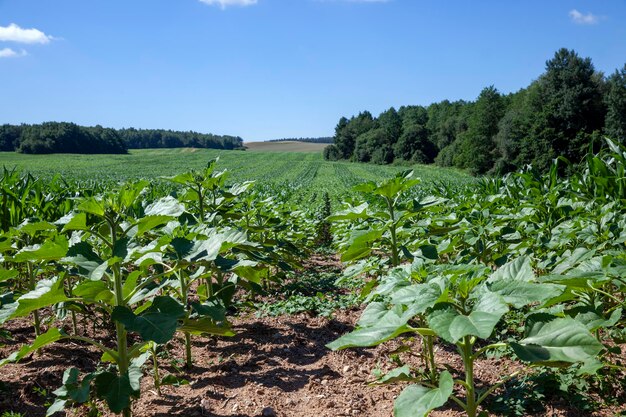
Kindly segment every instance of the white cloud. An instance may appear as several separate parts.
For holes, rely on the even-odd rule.
[[[27,52],[26,51],[22,49],[22,50],[18,52],[10,48],[2,48],[4,49],[0,49],[0,58],[10,58],[26,56]]]
[[[210,5],[217,5],[224,9],[229,6],[249,6],[257,4],[257,0],[198,0],[201,2]]]
[[[599,23],[600,18],[590,12],[586,14],[584,14],[575,9],[573,9],[569,12],[569,16],[574,23],[584,25],[591,25]]]
[[[53,38],[39,30],[34,28],[28,29],[24,29],[13,23],[12,23],[5,27],[0,26],[0,41],[5,41],[32,44],[38,43],[41,44],[48,44]]]

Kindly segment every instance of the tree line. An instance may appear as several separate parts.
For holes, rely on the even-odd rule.
[[[376,117],[366,110],[349,119],[342,117],[335,129],[334,144],[325,149],[324,158],[331,160],[347,160],[385,164],[397,161],[429,163],[466,169],[476,174],[509,172],[529,164],[542,171],[546,170],[554,158],[562,156],[573,162],[579,162],[590,149],[595,151],[602,143],[602,136],[608,136],[622,143],[626,143],[626,65],[608,76],[595,70],[590,58],[582,58],[574,50],[560,49],[546,64],[545,72],[527,87],[511,94],[502,94],[493,86],[485,87],[475,101],[443,101],[426,106],[404,106],[397,110],[393,107]]]
[[[240,137],[176,131],[157,129],[137,129],[133,128],[121,129],[105,128],[101,126],[88,127],[66,122],[47,122],[39,124],[31,124],[14,125],[8,124],[0,125],[0,151],[13,151],[30,154],[71,153],[94,154],[125,154],[129,149],[189,147],[223,149],[235,149],[242,148],[244,142]]]

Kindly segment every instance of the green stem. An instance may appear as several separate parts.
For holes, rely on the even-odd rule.
[[[188,332],[184,332],[185,344],[185,357],[186,363],[185,365],[187,369],[191,369],[193,365],[192,353],[191,348],[191,334]],[[188,308],[188,293],[189,285],[187,281],[185,276],[185,272],[181,271],[178,275],[181,289],[182,300],[184,305],[187,310]]]
[[[107,354],[109,355],[117,361],[117,352],[105,347],[105,346],[94,340],[86,337],[76,335],[64,337],[66,339],[80,341],[90,344],[96,347],[102,351],[102,352]]]
[[[128,372],[129,362],[127,340],[127,332],[122,322],[116,321],[117,347],[117,363],[120,376],[125,376]],[[125,307],[126,305],[123,294],[123,287],[121,267],[119,262],[113,265],[112,268],[114,274],[115,306]],[[109,221],[111,236],[111,242],[114,248],[116,241],[116,225],[114,221]],[[123,417],[131,417],[132,414],[130,406],[123,410]]]
[[[27,271],[29,283],[29,290],[34,290],[36,285],[35,279],[35,275],[32,266],[32,265],[29,261],[27,264]],[[37,338],[41,333],[41,325],[39,313],[36,309],[33,313],[34,320],[34,324],[35,334]]]
[[[464,364],[466,389],[466,412],[468,417],[476,417],[478,405],[476,399],[476,395],[474,383],[474,367],[472,351],[473,344],[470,336],[465,336],[461,345],[461,350]]]
[[[429,369],[430,379],[433,384],[437,383],[437,379],[436,366],[434,352],[434,337],[430,336],[425,336],[425,340],[427,348],[427,356],[428,362],[427,366]]]
[[[158,359],[156,353],[156,345],[153,345],[150,350],[153,362],[153,375],[155,388],[160,396],[162,393],[160,389],[160,378],[158,366]]]
[[[200,223],[204,223],[204,197],[202,193],[202,185],[198,185],[198,189],[196,191],[198,195],[199,209]]]
[[[78,333],[77,320],[75,311],[71,311],[71,316],[73,332],[76,336]]]
[[[186,359],[186,369],[190,370],[193,366],[192,354],[191,347],[191,334],[188,332],[184,332],[185,341]]]

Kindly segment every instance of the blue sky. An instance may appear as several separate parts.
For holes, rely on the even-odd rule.
[[[240,135],[246,140],[332,135],[338,119],[368,109],[375,115],[392,106],[427,104],[445,99],[474,99],[483,87],[493,84],[504,93],[518,90],[542,73],[546,62],[560,46],[575,49],[580,55],[591,57],[597,69],[608,73],[626,64],[626,4],[623,0],[551,1],[331,0],[0,0],[0,123],[35,123],[52,120],[113,127],[163,128]]]

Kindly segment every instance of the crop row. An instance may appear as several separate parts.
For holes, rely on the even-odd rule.
[[[625,370],[621,348],[626,341],[624,311],[626,283],[626,219],[624,212],[626,201],[626,149],[609,141],[607,150],[598,155],[589,155],[581,167],[566,167],[579,173],[566,178],[558,175],[568,162],[556,159],[549,174],[541,176],[529,169],[502,179],[486,179],[462,192],[451,192],[449,187],[432,187],[427,195],[418,187],[419,181],[406,172],[381,183],[370,182],[357,187],[363,197],[346,202],[344,209],[331,216],[343,261],[349,263],[345,276],[371,276],[363,295],[368,304],[354,331],[327,345],[332,349],[373,346],[398,338],[415,337],[421,340],[423,369],[411,369],[405,364],[380,377],[379,383],[412,381],[395,402],[395,417],[425,416],[451,399],[471,417],[479,416],[480,406],[506,382],[518,375],[520,370],[503,376],[499,382],[479,390],[475,376],[475,364],[480,357],[494,351],[508,354],[530,367],[574,367],[579,378],[622,380]],[[434,355],[434,343],[442,343],[453,347],[463,363],[463,374],[455,379],[447,369],[441,372]],[[514,326],[508,321],[513,317],[521,317],[521,326]]]

